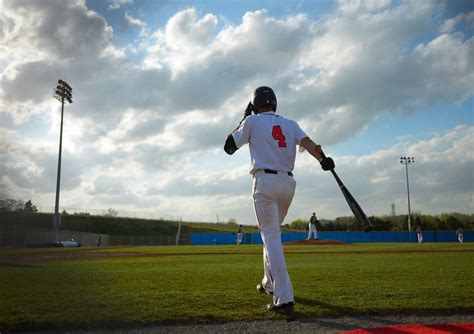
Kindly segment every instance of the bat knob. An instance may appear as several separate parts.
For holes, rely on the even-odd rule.
[[[369,225],[364,228],[364,232],[368,232],[372,231],[373,227],[372,225]]]

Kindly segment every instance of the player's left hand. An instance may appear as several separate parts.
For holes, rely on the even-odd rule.
[[[335,164],[332,158],[328,157],[324,157],[320,162],[322,169],[325,171],[331,170],[335,168]]]
[[[246,117],[251,115],[253,110],[253,106],[251,102],[250,101],[246,108],[244,112],[244,118],[246,118]]]

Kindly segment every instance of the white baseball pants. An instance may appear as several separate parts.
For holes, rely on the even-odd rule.
[[[420,233],[417,234],[418,243],[422,243],[423,241],[423,235]]]
[[[315,236],[314,237],[314,239],[318,239],[317,230],[316,226],[313,224],[309,224],[309,229],[308,233],[307,240],[309,240],[311,239],[311,235]]]
[[[270,174],[259,171],[254,174],[253,189],[254,206],[257,220],[264,246],[263,251],[264,275],[262,280],[262,284],[266,290],[273,292],[273,301],[274,305],[278,305],[294,301],[293,287],[288,273],[281,240],[281,231],[280,227],[287,213],[295,192],[296,184],[295,180],[286,173]]]
[[[243,233],[237,233],[237,236],[236,241],[237,245],[240,245],[242,243],[243,237]]]

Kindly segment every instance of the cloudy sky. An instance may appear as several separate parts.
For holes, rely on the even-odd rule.
[[[338,173],[369,216],[389,214],[393,202],[397,213],[407,213],[406,169],[399,161],[400,156],[414,156],[416,162],[409,167],[411,206],[414,211],[430,214],[449,212],[473,213],[474,167],[474,7],[471,1],[398,1],[382,0],[328,1],[240,0],[223,1],[81,0],[0,0],[0,78],[0,198],[30,199],[44,209],[54,207],[60,121],[60,103],[51,96],[58,79],[66,80],[73,88],[73,103],[65,107],[60,207],[85,210],[108,209],[179,216],[186,220],[210,221],[234,219],[243,224],[255,224],[247,147],[228,157],[222,149],[226,135],[237,125],[254,89],[264,84],[273,87],[278,97],[278,113],[294,120],[335,160]],[[306,153],[298,153],[294,174],[299,185],[286,221],[308,217],[315,210],[322,219],[351,214],[331,174],[321,170],[318,163]]]

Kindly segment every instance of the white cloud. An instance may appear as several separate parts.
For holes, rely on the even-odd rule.
[[[146,44],[146,39],[150,34],[148,27],[148,26],[145,21],[142,20],[133,16],[127,12],[125,14],[125,20],[128,26],[135,26],[140,27],[140,31],[139,36],[140,34],[141,39],[145,39],[145,42],[141,42],[142,44]],[[141,45],[137,46],[140,47],[140,46]]]
[[[189,8],[173,16],[167,23],[164,29],[157,30],[153,35],[156,41],[155,44],[148,48],[148,57],[144,62],[149,66],[154,66],[161,67],[165,65],[170,67],[174,73],[185,70],[190,64],[195,65],[203,61],[210,53],[209,44],[212,42],[217,24],[217,18],[211,14],[207,14],[201,19],[198,18],[195,8]]]
[[[447,33],[451,32],[455,30],[457,26],[464,24],[471,30],[474,30],[474,11],[472,11],[468,13],[463,13],[456,16],[452,18],[445,20],[441,26],[440,27],[440,31],[443,33]]]
[[[107,1],[109,5],[108,8],[110,10],[114,10],[118,9],[123,6],[129,4],[133,4],[134,1],[132,0],[109,0]]]
[[[474,67],[474,39],[466,33],[472,24],[472,11],[443,21],[436,28],[439,6],[432,2],[353,1],[340,3],[338,9],[315,20],[305,13],[276,18],[266,10],[246,12],[239,23],[231,23],[216,13],[203,13],[196,7],[174,13],[148,40],[143,32],[151,25],[128,12],[124,13],[126,25],[138,27],[144,55],[143,62],[115,45],[117,37],[105,17],[88,9],[83,1],[5,1],[0,21],[0,45],[2,144],[2,195],[19,197],[34,194],[40,198],[50,198],[54,190],[57,153],[58,103],[50,96],[58,78],[71,83],[74,103],[66,106],[64,149],[64,202],[159,209],[169,213],[174,207],[190,218],[207,219],[216,213],[250,222],[253,214],[249,194],[251,180],[247,173],[248,154],[241,152],[229,159],[222,151],[224,138],[240,119],[253,89],[263,83],[275,88],[279,103],[278,112],[298,121],[307,133],[326,146],[343,142],[371,124],[371,120],[388,113],[395,115],[458,105],[473,97]],[[336,157],[340,173],[350,175],[347,182],[367,205],[369,213],[382,213],[391,206],[381,200],[404,203],[403,182],[398,184],[400,169],[396,162],[402,150],[417,157],[414,173],[414,191],[426,191],[415,196],[415,205],[422,210],[437,212],[447,210],[472,211],[472,199],[468,200],[472,161],[472,128],[462,125],[431,139],[410,144],[405,141],[363,157]],[[313,160],[303,155],[298,157],[297,177],[300,185],[290,216],[296,217],[302,212],[312,212],[315,201],[323,213],[329,217],[349,212],[332,180],[317,169]],[[30,131],[38,125],[46,129],[43,141]],[[109,1],[109,9],[118,8],[130,1]],[[313,193],[328,193],[328,198]]]
[[[347,15],[352,15],[362,11],[362,12],[369,11],[374,11],[378,10],[385,9],[391,4],[391,0],[338,0],[339,4],[339,10],[343,13]]]
[[[132,25],[136,25],[142,27],[142,26],[146,26],[146,23],[143,21],[139,19],[134,17],[130,14],[127,11],[125,14],[125,17],[127,24]]]
[[[3,8],[3,14],[6,19],[6,30],[8,31],[3,40],[4,46],[11,52],[17,52],[21,55],[31,54],[15,61],[32,59],[51,60],[58,62],[64,62],[99,53],[102,48],[110,44],[113,32],[104,19],[96,13],[87,9],[82,1],[76,0],[66,2],[49,0],[40,2],[33,1],[5,1]]]
[[[79,25],[70,27],[71,35],[83,25],[90,26],[93,32],[79,34],[79,40],[99,36],[86,59],[72,51],[60,57],[73,60],[73,68],[56,61],[54,67],[45,59],[20,65],[10,65],[8,73],[17,72],[14,78],[5,76],[3,92],[8,99],[19,102],[27,98],[37,102],[50,96],[50,88],[44,83],[55,82],[57,75],[64,72],[64,79],[69,80],[84,108],[78,111],[84,116],[106,118],[109,123],[121,120],[117,110],[133,108],[153,108],[157,114],[182,113],[196,108],[213,112],[217,109],[240,110],[254,87],[262,83],[271,84],[279,97],[281,109],[289,116],[302,121],[316,116],[325,118],[320,127],[309,130],[332,129],[329,143],[340,141],[359,131],[378,114],[403,110],[415,110],[420,107],[461,101],[472,93],[468,83],[472,81],[472,39],[465,40],[456,35],[444,35],[410,50],[409,44],[415,37],[428,31],[433,6],[416,3],[405,3],[400,6],[373,12],[358,11],[356,16],[347,17],[336,12],[320,21],[312,21],[302,14],[279,20],[271,17],[266,11],[247,12],[239,25],[228,25],[218,31],[218,17],[210,13],[199,17],[195,8],[186,9],[170,18],[164,28],[157,31],[144,61],[145,67],[139,67],[126,58],[125,53],[112,45],[111,29],[100,16],[78,5],[70,7],[70,15],[80,15]],[[38,51],[54,55],[53,50],[69,50],[59,38],[54,44],[37,45]],[[443,95],[438,92],[437,82],[444,82]],[[338,116],[333,116],[334,110],[345,111]],[[91,27],[87,20],[92,20],[96,23]],[[241,107],[234,104],[243,99]],[[130,16],[133,22],[142,22]],[[60,24],[53,20],[49,25]]]
[[[412,210],[435,213],[457,211],[469,213],[474,209],[472,198],[472,190],[474,186],[474,161],[471,156],[466,154],[474,143],[474,139],[472,135],[474,128],[467,126],[459,126],[436,136],[431,139],[412,143],[398,143],[394,146],[365,155],[348,159],[355,160],[356,164],[340,164],[346,157],[335,157],[336,169],[350,191],[369,215],[377,215],[390,214],[390,204],[395,202],[398,209],[404,213],[406,206],[406,188],[405,167],[399,163],[399,156],[415,156],[415,163],[409,166],[410,187],[412,204]],[[300,200],[298,212],[310,212],[313,203],[320,203],[326,206],[319,210],[331,218],[332,213],[351,215],[341,194],[337,191],[335,183],[330,177],[323,174],[316,179],[312,176],[312,182],[308,178],[298,190],[297,201]],[[308,192],[311,192],[311,200],[306,199]]]
[[[127,194],[127,188],[123,183],[124,179],[115,177],[108,175],[97,175],[94,179],[90,185],[86,186],[85,190],[87,194],[91,195],[102,196],[121,196]]]
[[[471,84],[474,79],[474,37],[464,40],[455,35],[448,35],[444,34],[436,38],[426,45],[421,44],[415,49],[413,61],[419,64],[423,64],[419,68],[419,72],[421,79],[419,83],[425,92],[424,99],[420,99],[416,102],[432,105],[463,101],[474,93],[474,90]]]

